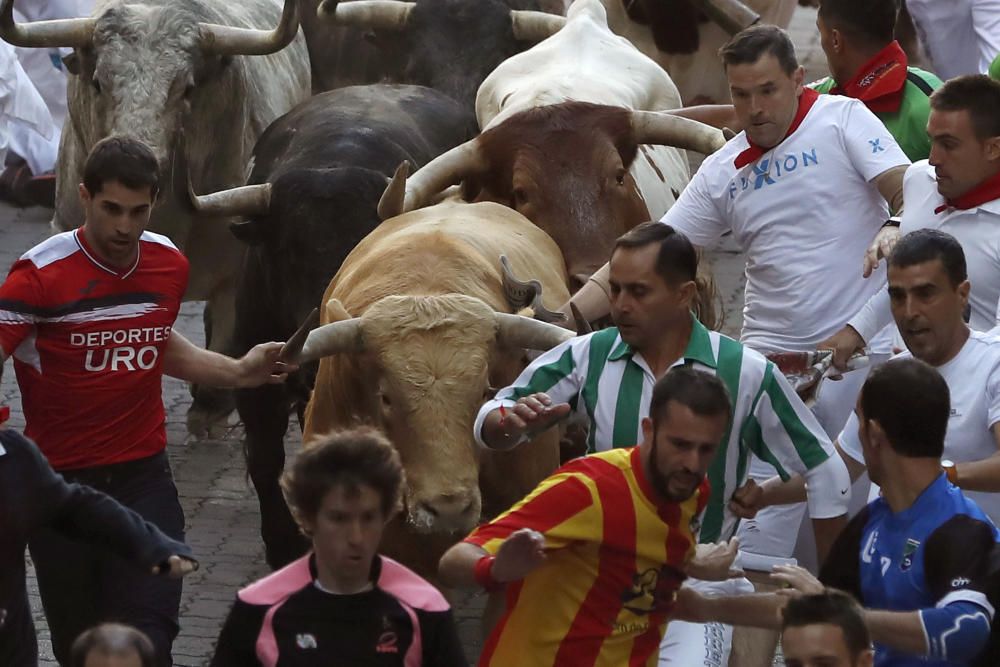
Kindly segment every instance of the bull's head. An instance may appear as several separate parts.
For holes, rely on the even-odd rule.
[[[477,89],[487,75],[506,59],[555,33],[566,23],[563,17],[536,11],[512,10],[501,0],[421,0],[417,3],[395,0],[359,0],[341,3],[337,0],[324,0],[318,10],[319,16],[332,23],[371,30],[376,44],[385,55],[390,77],[394,81],[423,85],[437,89],[470,108],[473,106]]]
[[[224,101],[210,91],[202,96],[203,83],[222,77],[234,55],[266,55],[282,49],[294,39],[299,27],[296,0],[286,0],[280,21],[273,31],[233,27],[203,21],[184,3],[128,4],[115,0],[101,4],[93,17],[22,24],[14,23],[11,0],[2,0],[0,7],[0,38],[21,47],[71,47],[75,52],[66,58],[67,69],[78,77],[70,81],[71,116],[85,148],[110,134],[132,136],[150,145],[162,165],[167,164],[174,133],[188,109],[202,105],[218,105]],[[226,3],[225,7],[240,15],[256,19],[245,8]],[[227,122],[244,123],[243,118],[231,118]],[[207,6],[197,5],[198,10],[210,11]]]
[[[606,261],[616,238],[635,225],[649,219],[649,214],[629,170],[641,144],[662,144],[709,154],[726,143],[720,130],[669,114],[636,111],[576,102],[570,102],[526,110],[425,165],[406,181],[405,188],[395,178],[380,203],[379,212],[382,219],[427,205],[438,191],[460,182],[466,199],[495,201],[512,207],[548,233],[562,250],[570,275],[571,289],[575,290]]]
[[[373,303],[361,317],[351,317],[336,299],[328,301],[326,320],[332,322],[311,331],[297,360],[302,362],[332,355],[351,355],[357,385],[347,390],[360,418],[371,420],[387,433],[399,451],[406,470],[407,487],[404,495],[409,523],[420,532],[466,532],[476,525],[481,511],[478,456],[472,433],[475,416],[489,390],[490,367],[504,350],[519,349],[548,350],[573,335],[564,329],[522,316],[495,312],[479,298],[456,294],[430,296],[387,296]]]

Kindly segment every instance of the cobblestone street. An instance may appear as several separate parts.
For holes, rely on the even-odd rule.
[[[234,424],[222,439],[195,441],[186,434],[185,417],[191,396],[183,383],[167,378],[162,389],[167,413],[168,451],[187,521],[187,540],[200,561],[201,569],[186,579],[181,612],[181,633],[174,645],[175,665],[198,667],[208,664],[218,632],[238,588],[268,572],[258,531],[259,521],[255,494],[245,474],[241,445],[242,428]],[[21,253],[48,236],[51,211],[37,208],[19,210],[0,205],[0,277]],[[726,333],[737,334],[741,320],[743,260],[739,250],[726,242],[710,255],[726,312]],[[814,26],[815,11],[798,9],[791,31],[807,70],[807,81],[823,76],[825,65]],[[470,595],[457,601],[456,612],[468,657],[476,657],[480,645],[478,619],[482,599]],[[175,328],[199,345],[203,344],[202,303],[189,303],[184,305]],[[11,364],[7,364],[0,387],[0,403],[12,407],[11,427],[23,427],[23,414]],[[32,570],[28,583],[40,639],[41,666],[55,666]],[[300,445],[298,426],[293,424],[286,439],[286,451],[292,457]]]

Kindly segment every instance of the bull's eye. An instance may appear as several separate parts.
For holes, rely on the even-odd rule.
[[[527,196],[526,191],[522,188],[514,188],[512,193],[515,206],[523,206],[527,201]]]
[[[392,402],[388,395],[383,392],[379,392],[380,399],[383,409],[390,409],[392,406]]]
[[[624,185],[627,171],[623,168],[619,169],[616,175],[616,181],[618,185]]]
[[[97,94],[101,94],[101,86],[99,81],[96,77],[91,80],[91,83],[93,87]]]
[[[190,100],[193,94],[195,87],[193,83],[188,83],[185,88],[183,94],[183,98],[186,100]]]

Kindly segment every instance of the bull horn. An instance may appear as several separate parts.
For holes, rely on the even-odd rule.
[[[541,12],[525,10],[511,10],[513,33],[516,40],[531,42],[540,42],[557,33],[566,23],[566,17]]]
[[[364,345],[361,335],[360,318],[352,318],[347,320],[330,323],[312,330],[308,335],[301,351],[294,359],[295,363],[302,363],[341,353],[354,353],[363,351]]]
[[[494,313],[498,328],[497,341],[508,346],[542,351],[550,349],[568,340],[574,336],[573,332],[559,326],[519,315],[498,312]]]
[[[703,123],[667,113],[644,111],[631,111],[634,138],[637,144],[649,144],[666,145],[695,151],[708,155],[722,147],[726,142],[723,133],[719,130]]]
[[[281,361],[287,361],[296,358],[301,352],[309,333],[318,325],[320,320],[319,309],[314,308],[293,335],[287,339],[279,353],[278,358]]]
[[[583,315],[575,303],[571,301],[569,303],[571,312],[573,317],[578,335],[585,335],[593,332],[593,328],[588,320]]]
[[[205,53],[223,56],[252,55],[268,55],[279,51],[292,42],[297,35],[299,24],[297,0],[285,0],[281,18],[275,30],[260,30],[205,23],[199,23],[202,49]]]
[[[57,47],[82,48],[91,44],[96,22],[94,18],[81,18],[40,21],[19,25],[13,20],[13,0],[2,0],[0,7],[0,38],[15,46],[33,48],[52,48]]]
[[[316,13],[321,19],[342,25],[348,25],[366,29],[400,31],[405,29],[409,16],[416,3],[393,0],[359,0],[342,3],[338,0],[323,0]]]
[[[435,195],[447,188],[460,182],[469,175],[485,171],[488,164],[476,139],[472,139],[444,153],[425,165],[413,174],[407,181],[404,201],[401,214],[427,205]]]
[[[189,182],[188,198],[194,209],[198,214],[209,216],[240,216],[249,217],[265,215],[269,212],[272,187],[271,183],[258,184],[238,187],[200,196],[194,193]]]
[[[403,161],[397,168],[385,191],[378,202],[377,211],[380,220],[385,220],[399,215],[403,212],[407,181],[410,166],[408,161]]]
[[[689,0],[689,2],[699,9],[713,21],[729,34],[734,35],[760,21],[761,16],[751,8],[739,0]]]

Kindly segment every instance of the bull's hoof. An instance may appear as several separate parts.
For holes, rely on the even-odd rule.
[[[232,391],[205,387],[192,387],[193,403],[188,412],[187,423],[188,432],[197,439],[220,439],[225,437],[230,427],[229,418],[235,408],[235,399]]]

